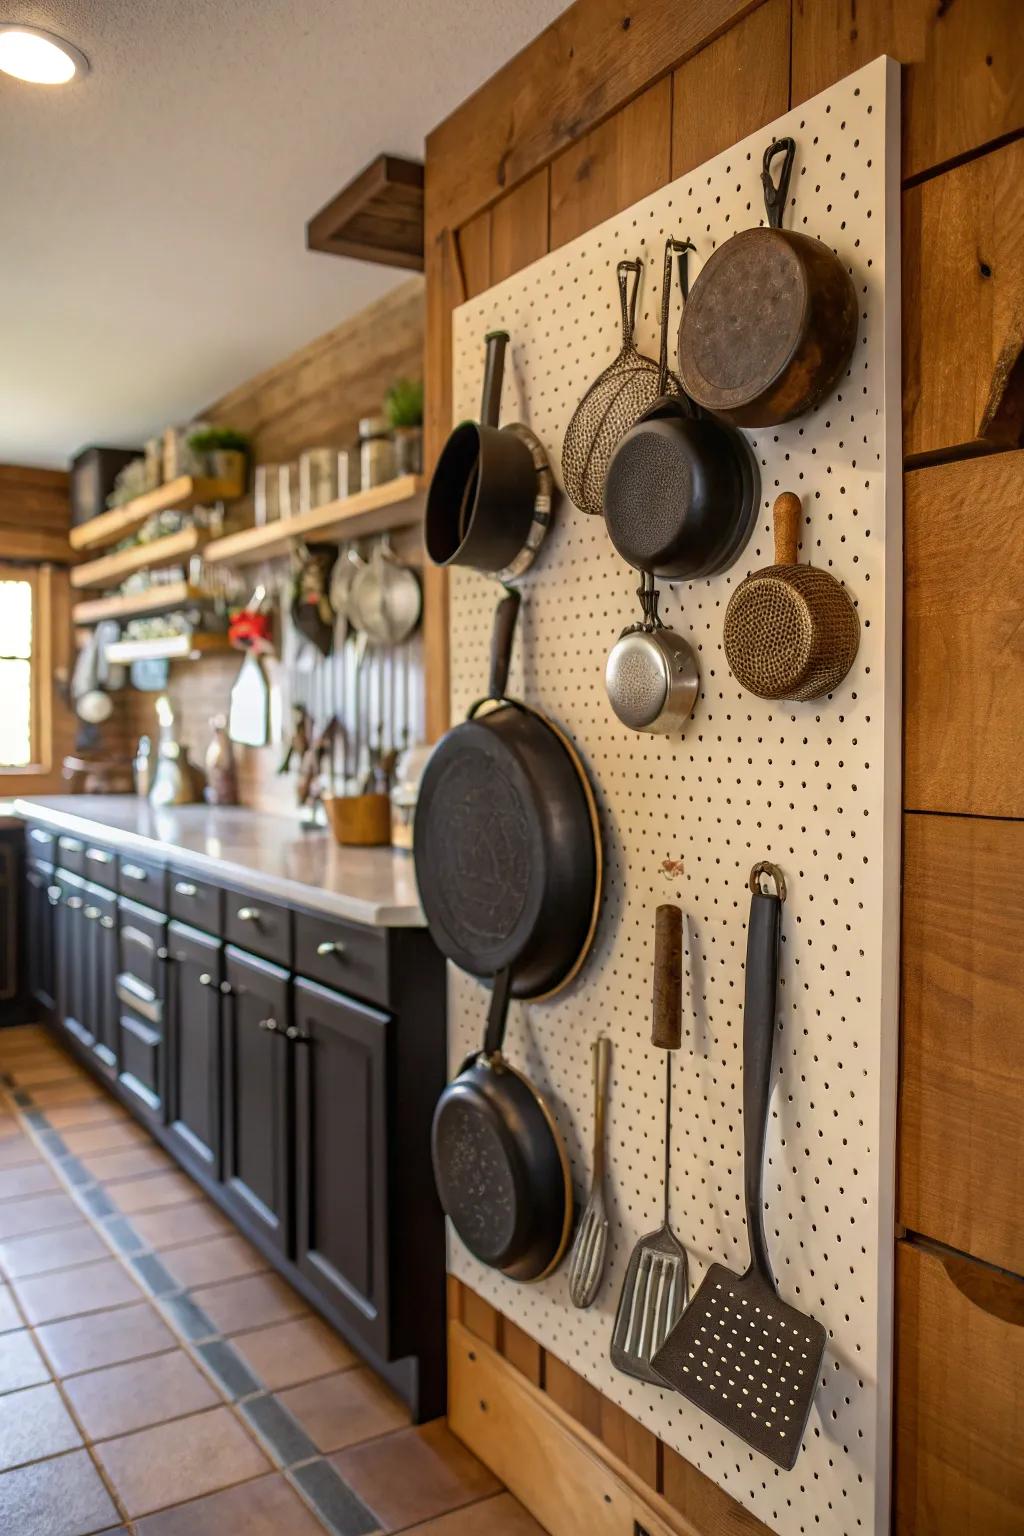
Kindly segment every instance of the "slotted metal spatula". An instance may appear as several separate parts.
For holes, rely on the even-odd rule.
[[[656,910],[654,997],[652,1044],[666,1051],[664,1218],[661,1228],[639,1240],[631,1255],[618,1306],[610,1352],[613,1364],[623,1372],[658,1385],[664,1385],[650,1363],[686,1305],[688,1290],[688,1266],[686,1252],[672,1231],[669,1220],[671,1152],[671,1092],[672,1052],[681,1043],[682,914],[679,908],[667,903]]]
[[[752,871],[744,1004],[743,1074],[744,1182],[746,1220],[751,1262],[742,1276],[717,1263],[711,1266],[692,1303],[654,1358],[656,1376],[780,1466],[791,1469],[797,1459],[818,1380],[826,1339],[822,1325],[779,1299],[774,1281],[763,1226],[763,1162],[770,1093],[775,1022],[781,907],[786,895],[783,875],[774,865],[759,862]],[[775,892],[762,892],[762,876],[773,879]]]
[[[576,1234],[572,1254],[569,1282],[570,1298],[574,1306],[581,1309],[589,1307],[595,1299],[603,1277],[607,1252],[608,1218],[604,1191],[605,1169],[605,1115],[611,1047],[608,1038],[602,1035],[595,1040],[593,1050],[594,1062],[595,1113],[593,1167],[590,1195]]]

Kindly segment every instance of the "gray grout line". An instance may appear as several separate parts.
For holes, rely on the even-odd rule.
[[[77,1184],[65,1179],[68,1193],[126,1270],[143,1290],[185,1351],[211,1381],[227,1407],[332,1536],[369,1536],[380,1529],[380,1522],[316,1446],[275,1393],[265,1387],[230,1342],[177,1283],[175,1293],[161,1294],[151,1289],[131,1260],[145,1257],[161,1263],[158,1252],[149,1247],[91,1174],[88,1183]],[[238,1398],[231,1396],[202,1354],[202,1348],[218,1344],[228,1355],[233,1367],[257,1383],[257,1389]],[[53,1137],[63,1145],[59,1133],[50,1128],[45,1111],[37,1110],[29,1090],[19,1090],[26,1099],[17,1105],[58,1176],[64,1178],[63,1161],[79,1161],[69,1152],[62,1158],[44,1148],[43,1137]],[[310,1450],[290,1459],[268,1432],[266,1439],[253,1420],[251,1405],[261,1402],[271,1405],[262,1411],[264,1419],[274,1420],[279,1439],[291,1439],[294,1450],[304,1441]],[[103,1228],[118,1222],[140,1245],[132,1254],[121,1250]],[[110,1485],[60,1384],[55,1375],[54,1381],[106,1486]],[[86,1202],[92,1190],[98,1191],[110,1210],[98,1217]],[[181,1315],[191,1318],[191,1326],[201,1329],[208,1323],[210,1331],[192,1335],[181,1322]],[[116,1507],[122,1511],[121,1501],[114,1494]],[[2,1075],[10,1094],[8,1074]],[[197,1184],[198,1196],[206,1198]]]

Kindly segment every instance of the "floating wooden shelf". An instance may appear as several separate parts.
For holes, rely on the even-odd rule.
[[[307,247],[312,250],[419,271],[424,268],[424,163],[381,154],[306,224]]]
[[[140,569],[151,569],[184,562],[207,542],[210,536],[205,529],[187,528],[178,532],[74,567],[69,576],[73,588],[103,587],[116,584],[129,574]]]
[[[170,611],[208,600],[208,594],[183,581],[158,584],[142,592],[89,600],[76,604],[72,610],[72,621],[76,624],[94,624],[110,618],[121,619]]]
[[[196,660],[205,655],[228,652],[231,648],[226,634],[192,633],[142,639],[127,639],[116,642],[106,647],[106,658],[110,663],[127,665],[139,660],[170,660],[183,659]]]
[[[193,506],[234,499],[241,493],[236,482],[203,477],[181,476],[114,509],[96,516],[70,529],[69,538],[73,550],[102,547],[118,540],[153,514],[165,510],[189,509]]]
[[[205,564],[242,564],[271,559],[288,551],[293,541],[330,542],[413,525],[420,521],[424,508],[426,482],[422,477],[407,475],[295,516],[237,532],[210,542],[204,547],[203,556]]]

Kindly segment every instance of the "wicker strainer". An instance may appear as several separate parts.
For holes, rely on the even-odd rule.
[[[786,491],[776,499],[773,509],[776,563],[747,577],[732,595],[725,615],[724,646],[731,671],[742,686],[760,698],[809,700],[833,691],[847,674],[858,652],[859,620],[851,598],[843,586],[826,571],[797,563],[798,529],[801,511],[800,497]]]
[[[568,426],[563,443],[562,470],[566,492],[578,509],[595,516],[602,514],[604,485],[609,464],[618,442],[661,395],[679,395],[682,389],[675,375],[668,372],[664,388],[660,387],[658,363],[637,351],[633,337],[642,263],[636,259],[619,261],[616,271],[621,303],[623,345],[617,357],[593,383],[580,402]],[[630,273],[634,274],[631,290],[627,281]]]

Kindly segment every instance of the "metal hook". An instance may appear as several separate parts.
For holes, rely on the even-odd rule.
[[[761,177],[769,228],[781,228],[783,211],[787,200],[790,177],[795,156],[795,140],[787,136],[772,141],[764,153]],[[777,183],[773,182],[770,163],[783,151],[785,155]]]

